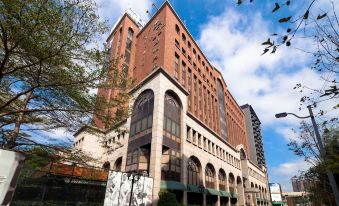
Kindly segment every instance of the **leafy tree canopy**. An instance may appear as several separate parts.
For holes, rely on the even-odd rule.
[[[114,106],[121,107],[126,103],[126,95],[121,89],[126,87],[126,75],[116,69],[119,61],[109,59],[109,46],[101,45],[97,41],[107,30],[105,23],[101,21],[96,13],[95,3],[91,0],[29,0],[25,1],[17,0],[0,0],[0,131],[0,142],[6,149],[14,149],[31,145],[40,145],[36,139],[39,134],[31,135],[35,131],[49,131],[62,128],[73,132],[81,126],[89,122],[94,114],[108,125],[113,125],[116,121],[122,119],[110,115],[106,116],[104,111]],[[104,88],[111,91],[121,91],[116,95],[109,98],[111,99],[97,97],[92,90],[98,88]]]

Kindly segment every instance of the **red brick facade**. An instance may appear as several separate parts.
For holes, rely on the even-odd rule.
[[[132,45],[130,51],[130,60],[128,65],[128,73],[137,83],[141,81],[156,68],[159,66],[163,67],[170,75],[184,86],[190,92],[188,103],[188,111],[221,137],[220,115],[219,102],[217,88],[217,80],[221,82],[223,88],[225,117],[226,123],[226,141],[235,147],[242,143],[248,152],[249,150],[246,134],[245,117],[241,109],[228,90],[221,73],[211,65],[178,16],[167,1],[163,5],[144,27],[140,30],[135,21],[126,14],[121,19],[116,26],[107,40],[112,45],[112,58],[121,58],[122,68],[126,58],[126,43],[129,29],[133,29]],[[108,96],[113,94],[110,92],[99,88],[98,95]],[[94,120],[94,122],[98,127],[102,127],[102,125]]]

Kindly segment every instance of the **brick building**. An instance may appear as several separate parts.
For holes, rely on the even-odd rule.
[[[102,123],[95,118],[92,126],[100,129],[106,140],[105,144],[110,145],[108,150],[100,144],[100,136],[86,131],[86,126],[80,129],[75,135],[75,147],[89,153],[103,163],[110,164],[111,169],[139,173],[146,171],[154,180],[153,199],[156,205],[159,189],[167,189],[175,193],[178,199],[185,204],[212,205],[270,205],[266,169],[258,166],[250,161],[249,143],[247,139],[245,115],[229,91],[221,73],[212,66],[170,4],[166,1],[145,25],[128,12],[123,15],[113,29],[107,40],[111,47],[111,57],[116,59],[121,57],[120,68],[136,81],[136,85],[130,90],[130,97],[129,106],[132,111],[132,115],[117,126],[123,131],[129,131],[119,133],[104,127]],[[98,95],[105,97],[115,95],[113,91],[99,89]]]

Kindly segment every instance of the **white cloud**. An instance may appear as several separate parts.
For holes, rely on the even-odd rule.
[[[278,183],[281,184],[283,192],[293,191],[292,190],[292,186],[290,180],[291,177],[300,175],[301,170],[302,171],[306,171],[310,166],[308,163],[300,159],[292,161],[286,162],[285,162],[281,164],[276,167],[272,168],[270,172],[271,174],[270,178],[270,182]]]
[[[303,160],[294,160],[296,161],[287,162],[280,164],[278,167],[272,168],[272,173],[278,175],[287,177],[291,177],[295,175],[299,175],[301,171],[303,171],[307,170],[310,166],[310,164]]]
[[[275,130],[280,134],[281,134],[282,137],[285,138],[285,139],[288,143],[290,140],[298,140],[298,135],[289,127],[279,127]]]
[[[262,122],[265,126],[273,126],[283,122],[290,125],[295,125],[299,120],[295,118],[286,118],[283,120],[276,120],[273,114],[284,111],[297,113],[301,115],[307,115],[307,110],[298,111],[300,97],[306,94],[293,90],[293,87],[298,83],[302,83],[306,85],[310,85],[315,88],[321,87],[322,83],[320,77],[316,72],[305,67],[309,60],[307,54],[299,50],[282,46],[278,50],[276,54],[271,54],[261,55],[263,48],[260,44],[266,40],[273,31],[270,30],[271,24],[263,19],[260,13],[250,14],[238,13],[231,9],[227,9],[219,16],[211,17],[208,23],[201,27],[201,34],[198,41],[202,48],[214,65],[220,69],[229,88],[232,93],[236,98],[239,104],[249,103],[253,106]],[[296,41],[292,44],[299,48],[311,47],[312,43],[308,40]]]
[[[137,12],[139,16],[145,20],[145,21],[149,19],[149,17],[146,11],[151,9],[152,1],[150,0],[95,0],[98,6],[98,11],[99,15],[101,18],[109,21],[109,25],[112,26],[118,19],[127,9],[132,8]]]

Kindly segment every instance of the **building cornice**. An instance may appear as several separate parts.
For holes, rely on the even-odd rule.
[[[189,95],[189,92],[176,80],[169,74],[168,74],[166,70],[165,71],[162,67],[158,67],[155,69],[141,81],[128,92],[130,94],[132,94],[142,87],[144,85],[153,79],[159,74],[163,74],[169,80],[177,87],[187,96]]]
[[[127,122],[127,119],[125,119],[117,123],[108,129],[104,130],[101,129],[92,125],[85,125],[83,126],[72,135],[75,136],[76,136],[87,129],[94,130],[96,132],[103,133],[101,134],[106,134],[121,126],[122,125]]]
[[[125,12],[122,17],[118,20],[117,21],[111,31],[109,35],[106,40],[106,42],[108,42],[113,34],[114,34],[116,30],[118,25],[122,22],[125,17],[129,18],[135,25],[135,26],[139,28],[138,25],[133,18],[129,16],[127,12]]]

